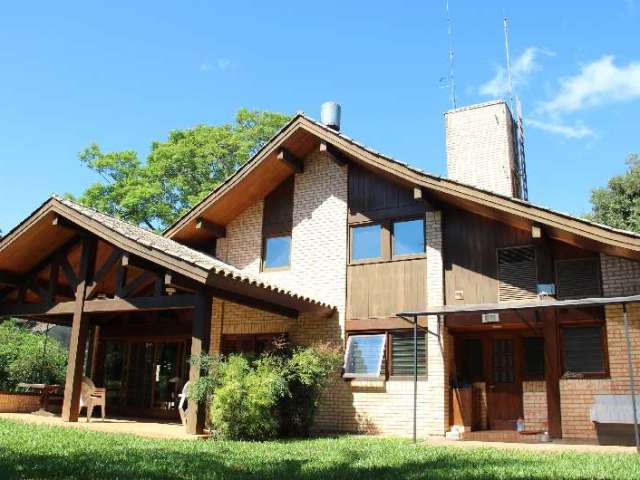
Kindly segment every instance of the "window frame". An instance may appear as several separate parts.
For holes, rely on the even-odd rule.
[[[352,376],[343,372],[342,376],[344,380],[363,379],[375,379],[394,380],[413,379],[413,374],[406,375],[404,374],[392,374],[392,342],[390,337],[394,333],[408,333],[414,330],[410,327],[406,328],[397,328],[382,330],[347,331],[345,343],[345,360],[344,364],[346,365],[347,344],[351,336],[385,335],[385,345],[383,351],[382,366],[381,364],[380,375],[374,377],[360,375]],[[429,354],[428,339],[428,332],[419,330],[417,335],[424,334],[425,340],[425,373],[418,375],[418,379],[423,381],[428,379]]]
[[[390,253],[390,260],[403,260],[419,258],[424,258],[426,255],[427,246],[426,229],[426,218],[423,216],[412,216],[408,217],[391,219],[389,222],[389,229],[391,238]],[[395,234],[395,223],[411,222],[412,221],[422,221],[423,251],[397,255],[394,253],[396,241]]]
[[[287,231],[288,232],[274,232],[267,235],[263,235],[262,243],[261,256],[260,268],[262,272],[268,272],[287,271],[291,269],[291,259],[293,244],[292,233]],[[275,238],[284,238],[289,237],[289,244],[288,261],[287,265],[272,267],[267,266],[266,262],[267,246],[267,240]]]
[[[386,263],[396,261],[403,261],[426,258],[427,254],[427,222],[424,214],[417,215],[414,214],[410,215],[402,215],[386,218],[365,221],[348,224],[348,253],[349,265],[356,265],[378,263]],[[410,221],[420,219],[423,223],[423,236],[424,252],[399,255],[394,255],[393,252],[395,241],[393,227],[395,223]],[[354,230],[360,227],[373,226],[380,225],[380,256],[375,258],[357,259],[353,259],[354,235]]]
[[[383,332],[377,331],[379,332],[355,332],[347,334],[344,357],[342,377],[349,380],[358,379],[379,379],[386,378],[386,359],[388,355],[388,340],[387,335]],[[361,336],[383,336],[382,354],[379,367],[378,374],[366,374],[348,373],[346,370],[347,361],[350,347],[353,337],[358,337]]]
[[[581,321],[576,322],[566,323],[559,325],[560,343],[560,365],[562,373],[561,378],[564,379],[605,379],[610,378],[609,361],[606,324],[605,322]],[[603,366],[603,370],[599,372],[567,372],[565,364],[565,330],[572,328],[600,328],[600,343],[602,351]]]

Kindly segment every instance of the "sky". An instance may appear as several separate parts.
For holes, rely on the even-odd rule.
[[[152,141],[164,140],[171,129],[230,122],[240,107],[294,113],[301,110],[317,119],[322,101],[335,100],[342,104],[342,131],[377,150],[436,174],[446,175],[443,113],[451,108],[445,0],[413,1],[227,1],[60,2],[7,2],[0,17],[0,227],[5,233],[54,193],[80,193],[99,178],[78,161],[78,153],[94,141],[105,151],[134,149],[145,159]],[[640,149],[640,0],[537,2],[449,0],[453,38],[457,107],[507,96],[502,16],[509,18],[513,86],[523,105],[530,201],[579,216],[589,211],[590,189],[605,185],[609,177],[625,172],[625,156]]]

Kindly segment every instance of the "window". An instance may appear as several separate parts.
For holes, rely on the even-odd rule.
[[[543,378],[545,374],[544,341],[544,337],[525,337],[523,340],[523,353],[524,361],[523,372],[525,377],[529,379],[536,379]]]
[[[352,260],[360,260],[380,258],[382,257],[381,246],[381,225],[377,224],[369,225],[352,227]]]
[[[565,373],[574,374],[594,374],[599,375],[605,374],[605,361],[603,341],[603,326],[588,326],[586,327],[565,327],[562,331],[564,368]]]
[[[409,332],[399,332],[390,334],[391,348],[390,375],[414,375],[414,352],[413,331]],[[426,352],[426,334],[423,332],[418,332],[417,341],[417,353],[418,375],[426,375],[427,371]]]
[[[398,256],[425,253],[424,220],[419,219],[392,222],[393,232],[393,256]]]
[[[348,337],[345,359],[344,374],[345,377],[378,377],[380,376],[386,341],[386,334],[377,334],[375,335],[352,335]]]
[[[559,299],[570,298],[577,298],[593,296],[596,297],[601,295],[599,257],[592,258],[573,259],[563,260],[557,260],[555,264],[557,289],[557,296]]]
[[[279,236],[266,238],[264,244],[264,258],[263,269],[273,269],[289,267],[290,263],[291,239],[291,235]]]
[[[501,248],[497,250],[498,262],[499,301],[517,301],[537,298],[537,270],[535,250],[532,246],[525,246],[523,247],[517,247]]]

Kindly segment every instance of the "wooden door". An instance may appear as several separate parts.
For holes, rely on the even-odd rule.
[[[514,336],[502,336],[491,338],[491,343],[489,381],[487,387],[488,415],[489,428],[495,430],[515,430],[517,418],[522,417],[522,384],[517,363],[518,356],[517,352],[519,345]]]

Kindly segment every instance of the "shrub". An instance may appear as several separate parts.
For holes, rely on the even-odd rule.
[[[261,440],[272,438],[279,434],[283,436],[307,436],[312,426],[320,394],[330,374],[341,363],[340,355],[328,348],[295,347],[279,344],[274,350],[257,358],[235,354],[225,358],[204,356],[191,360],[201,365],[203,373],[202,378],[190,388],[189,399],[209,404],[209,419],[213,433],[223,438]]]
[[[11,391],[15,390],[18,383],[22,382],[31,383],[40,383],[63,384],[65,379],[67,356],[66,350],[59,342],[52,338],[47,339],[43,333],[35,333],[23,328],[18,327],[13,319],[0,323],[0,390]],[[46,340],[46,351],[44,346]]]

